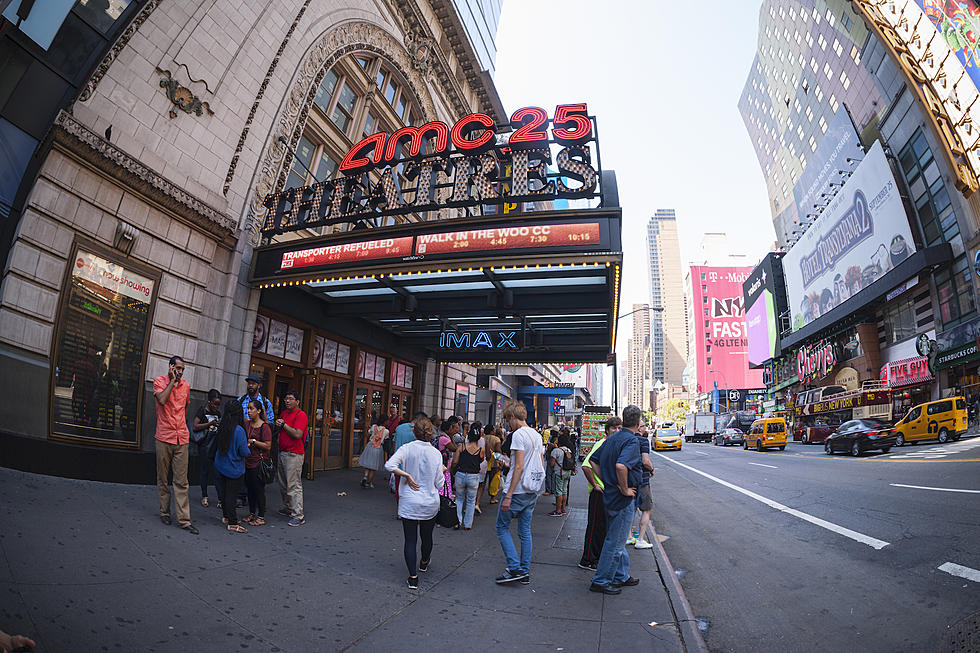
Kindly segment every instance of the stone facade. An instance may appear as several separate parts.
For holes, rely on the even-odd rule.
[[[148,396],[150,379],[166,372],[166,359],[175,353],[184,357],[193,391],[202,392],[213,387],[230,394],[239,392],[249,365],[253,325],[261,295],[247,281],[265,194],[283,186],[291,158],[279,138],[295,148],[323,74],[343,55],[364,51],[381,57],[406,80],[425,119],[452,122],[463,113],[482,110],[500,122],[506,119],[489,78],[471,74],[471,55],[444,3],[421,0],[383,0],[373,4],[340,0],[282,0],[261,5],[229,1],[165,2],[151,0],[107,55],[70,110],[59,117],[4,271],[0,300],[0,358],[27,360],[38,370],[49,370],[68,258],[75,242],[94,242],[120,257],[150,267],[160,275],[143,375]],[[475,370],[468,366],[440,367],[430,360],[422,378],[421,409],[451,412],[456,383],[475,384]],[[36,421],[7,425],[15,432],[36,437],[48,437]],[[152,446],[153,423],[147,420],[144,400],[143,449]],[[43,387],[23,387],[24,403]],[[471,418],[476,390],[469,401]]]

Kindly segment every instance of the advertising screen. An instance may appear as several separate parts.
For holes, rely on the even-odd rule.
[[[975,0],[915,0],[915,4],[920,7],[939,32],[962,65],[976,88],[980,90],[980,68],[977,63],[980,52],[980,4]]]
[[[875,282],[913,253],[915,248],[909,224],[897,186],[880,144],[876,142],[818,219],[783,258],[783,268],[793,330],[797,330],[844,302],[864,288]]]
[[[743,291],[743,284],[753,270],[749,267],[721,267],[691,266],[694,320],[695,328],[693,341],[696,348],[698,392],[713,391],[715,381],[720,389],[739,389],[763,387],[762,370],[749,369]]]
[[[748,344],[748,358],[750,367],[760,367],[779,354],[779,315],[786,311],[786,305],[781,260],[782,254],[773,252],[768,254],[752,272],[743,284]]]

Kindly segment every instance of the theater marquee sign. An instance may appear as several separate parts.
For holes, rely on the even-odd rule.
[[[598,194],[600,171],[595,118],[588,115],[586,103],[559,105],[550,118],[546,110],[530,106],[514,111],[508,127],[513,129],[506,143],[497,143],[498,127],[490,117],[481,113],[468,114],[451,126],[439,121],[369,135],[351,148],[338,167],[342,177],[268,195],[263,203],[270,210],[262,230],[265,235],[334,224],[355,224],[363,220],[456,207],[472,207],[526,201],[595,198]]]
[[[852,5],[865,19],[893,58],[927,114],[954,173],[956,186],[966,198],[978,189],[978,174],[980,167],[980,93],[949,45],[914,0],[897,0],[888,3],[871,0],[853,0]]]

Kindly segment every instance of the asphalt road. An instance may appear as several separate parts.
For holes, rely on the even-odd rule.
[[[790,443],[785,451],[759,452],[701,444],[685,444],[682,451],[654,454],[655,530],[671,538],[663,544],[696,615],[702,619],[707,646],[713,651],[940,651],[949,626],[980,611],[980,437],[942,446],[932,442],[854,458],[845,454],[825,455],[822,446]]]

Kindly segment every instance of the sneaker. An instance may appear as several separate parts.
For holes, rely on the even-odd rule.
[[[206,497],[202,497],[201,502],[202,507],[208,507],[209,505],[208,497],[204,496]]]
[[[632,536],[627,540],[626,544],[629,545],[634,545],[637,543],[638,539],[636,536]]]
[[[550,512],[549,511],[548,515],[553,517],[562,516],[563,513],[557,510],[554,510]]]
[[[634,545],[635,549],[650,549],[654,546],[650,543],[644,540],[640,539]]]
[[[621,583],[611,583],[610,586],[615,588],[628,587],[632,587],[638,585],[640,581],[636,578],[632,577],[628,577],[626,580]]]
[[[294,517],[289,520],[288,525],[291,526],[300,526],[305,524],[305,519],[296,517]]]
[[[417,576],[414,577],[409,577],[407,580],[407,586],[411,589],[419,589],[419,580]]]
[[[418,571],[421,572],[427,572],[429,564],[430,564],[429,561],[420,561],[418,565]]]
[[[287,508],[283,507],[279,509],[278,509],[277,513],[284,516],[291,516],[291,511]],[[220,508],[220,503],[219,506]]]
[[[367,488],[367,481],[366,477],[362,477],[361,481],[360,482],[360,486],[363,490]]]
[[[375,487],[373,483],[368,483],[367,486],[367,488],[372,489],[376,488]]]
[[[507,568],[503,574],[495,579],[496,584],[506,584],[521,580],[529,575],[518,572],[513,572]]]
[[[603,585],[592,583],[588,591],[610,595],[616,595],[621,594],[622,590],[618,587],[611,585]]]
[[[596,570],[596,566],[594,565],[590,565],[579,562],[578,567],[582,569],[595,571]]]
[[[529,573],[523,576],[519,581],[521,584],[526,585],[530,584],[531,580],[530,575]]]

